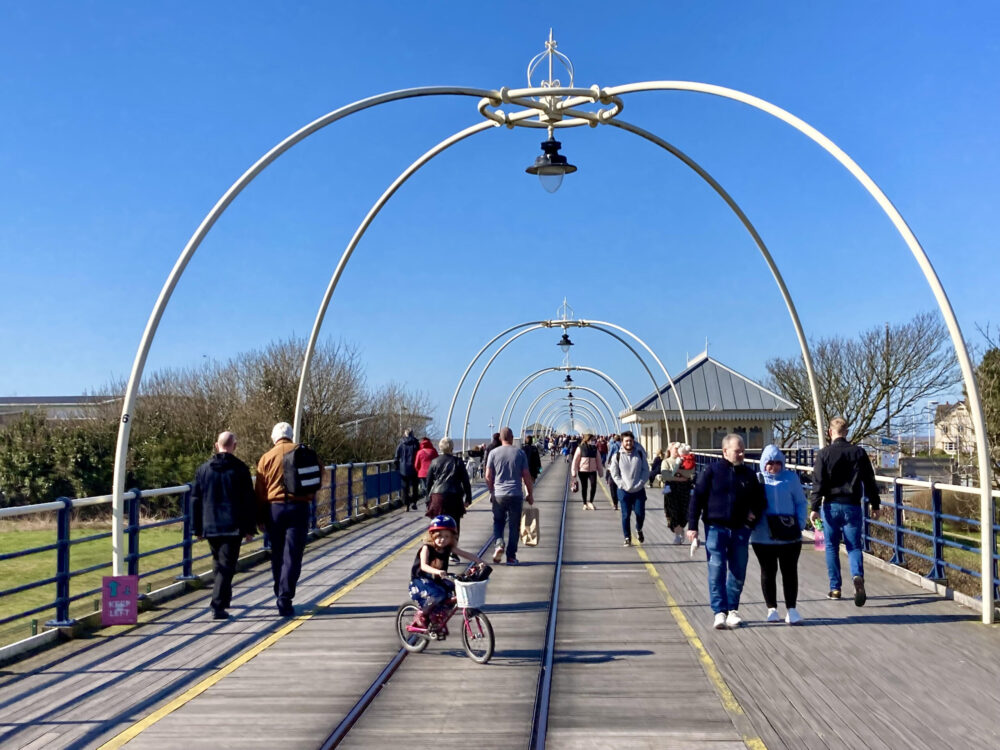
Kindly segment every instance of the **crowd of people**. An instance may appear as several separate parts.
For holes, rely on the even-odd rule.
[[[481,470],[491,498],[494,540],[493,562],[516,566],[522,508],[534,503],[533,490],[542,467],[541,455],[564,456],[583,510],[592,512],[599,478],[606,482],[613,508],[619,511],[625,547],[637,542],[645,543],[647,488],[661,482],[665,520],[673,543],[700,545],[699,525],[703,523],[709,598],[715,629],[736,629],[744,622],[739,610],[751,546],[758,561],[767,622],[802,623],[797,607],[798,567],[803,531],[810,522],[825,529],[830,600],[843,597],[839,547],[842,540],[847,551],[856,606],[866,604],[861,534],[866,499],[875,518],[880,514],[878,488],[867,452],[847,441],[847,421],[835,417],[828,426],[831,443],[817,454],[809,500],[797,473],[787,468],[784,453],[774,444],[763,448],[758,471],[745,462],[743,437],[730,433],[722,440],[722,460],[705,463],[697,473],[691,446],[674,442],[656,453],[652,462],[631,431],[606,437],[589,434],[545,436],[537,446],[530,436],[517,448],[511,428],[503,427],[481,451],[456,457],[452,439],[443,437],[435,447],[427,436],[418,440],[407,429],[394,455],[406,511],[416,510],[422,497],[432,526],[415,562],[412,585],[427,616],[446,594],[440,587],[440,572],[461,558],[483,562],[458,547],[462,518],[472,501],[471,479]],[[271,432],[273,446],[257,462],[255,479],[246,465],[235,456],[236,435],[225,431],[218,436],[213,457],[198,468],[192,488],[192,521],[195,534],[209,541],[215,574],[210,608],[215,619],[227,619],[240,544],[260,529],[268,534],[274,592],[279,616],[291,617],[309,524],[310,504],[320,486],[322,467],[318,457],[306,446],[294,443],[292,425],[280,421]],[[777,576],[781,573],[785,618],[778,611]]]

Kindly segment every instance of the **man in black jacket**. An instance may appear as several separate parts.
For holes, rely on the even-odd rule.
[[[522,448],[528,460],[528,467],[533,483],[537,478],[540,473],[542,464],[540,455],[537,446],[534,445],[533,437],[528,435]]]
[[[745,579],[751,531],[767,507],[766,496],[755,471],[744,464],[744,445],[741,435],[729,434],[722,440],[723,460],[712,463],[698,477],[689,505],[688,540],[694,542],[698,536],[698,522],[703,516],[706,529],[710,602],[714,613],[713,627],[717,629],[738,628],[743,621],[737,610]]]
[[[419,497],[418,480],[415,464],[415,457],[420,445],[413,434],[413,429],[408,429],[404,434],[403,438],[397,447],[395,455],[395,464],[401,480],[401,493],[407,511],[416,510]]]
[[[846,438],[848,427],[845,419],[837,417],[830,421],[829,432],[832,443],[818,452],[814,464],[810,519],[814,521],[820,517],[821,503],[827,568],[830,582],[829,599],[840,599],[842,581],[838,546],[842,537],[846,547],[855,591],[854,600],[856,606],[863,606],[867,598],[864,582],[862,540],[864,510],[863,501],[867,496],[873,517],[878,518],[880,514],[880,497],[871,462],[865,450],[848,442]]]
[[[212,551],[214,579],[211,607],[215,619],[228,619],[228,609],[232,594],[232,583],[241,546],[241,536],[248,542],[253,536],[255,525],[256,496],[248,467],[233,454],[237,440],[233,433],[226,431],[219,434],[215,447],[216,452],[213,458],[199,467],[192,488],[192,521],[194,535],[207,538]]]

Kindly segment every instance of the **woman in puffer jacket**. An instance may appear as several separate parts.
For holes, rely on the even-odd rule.
[[[579,478],[581,495],[584,510],[595,510],[593,501],[595,496],[598,476],[603,473],[604,469],[594,436],[590,434],[584,434],[580,443],[574,452],[571,470],[572,477]],[[589,485],[589,501],[588,498],[588,483]]]
[[[785,468],[785,456],[775,445],[768,445],[763,450],[760,461],[761,471],[760,476],[767,498],[767,509],[751,535],[750,541],[761,568],[761,586],[767,609],[766,622],[778,622],[776,579],[779,567],[781,571],[784,597],[787,611],[785,622],[793,626],[803,621],[796,608],[798,583],[797,566],[801,548],[801,531],[805,526],[807,514],[807,501],[798,476],[794,471]]]

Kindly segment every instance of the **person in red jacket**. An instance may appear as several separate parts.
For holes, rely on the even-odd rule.
[[[415,456],[414,465],[420,485],[420,494],[429,504],[429,499],[427,481],[427,477],[432,461],[438,457],[438,453],[427,436],[420,438],[420,447]]]

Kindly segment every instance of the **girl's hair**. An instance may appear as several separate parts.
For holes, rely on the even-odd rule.
[[[425,544],[433,546],[434,544],[434,539],[435,535],[443,532],[444,531],[451,533],[454,539],[455,534],[453,530],[447,529],[435,529],[434,531],[430,531],[426,532],[423,542]]]

